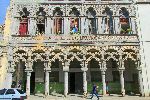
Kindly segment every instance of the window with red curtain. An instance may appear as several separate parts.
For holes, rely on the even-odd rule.
[[[19,31],[19,35],[22,36],[26,36],[28,31],[28,21],[27,17],[22,17],[20,21]]]

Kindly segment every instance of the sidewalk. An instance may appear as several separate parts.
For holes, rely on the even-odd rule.
[[[45,98],[44,99],[44,95],[42,94],[35,94],[37,95],[32,95],[27,99],[25,100],[91,100],[90,97],[91,97],[90,93],[87,97],[88,98],[83,98],[83,96],[82,95],[74,94],[70,94],[66,97],[64,97],[64,96],[60,94],[56,94],[50,95]],[[150,97],[144,97],[134,96],[130,96],[126,95],[125,97],[120,97],[120,95],[112,94],[113,95],[102,97],[101,96],[99,100],[150,100]],[[96,96],[94,96],[92,100],[96,100],[97,100]]]

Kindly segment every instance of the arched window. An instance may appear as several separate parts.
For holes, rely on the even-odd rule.
[[[57,34],[62,34],[63,32],[63,18],[62,17],[63,13],[60,9],[59,7],[56,7],[54,11],[53,10],[54,22],[54,33]]]
[[[37,26],[38,34],[44,34],[45,32],[45,18],[46,12],[45,12],[43,7],[40,7],[38,12],[36,13],[37,17]]]
[[[27,8],[24,7],[22,11],[20,13],[21,18],[20,19],[19,31],[19,35],[22,36],[26,36],[28,32],[28,18],[27,18],[29,15],[29,11],[28,13]]]
[[[112,18],[113,13],[110,9],[109,7],[106,7],[104,11],[101,13],[105,15],[102,19],[104,24],[105,24],[104,34],[105,33],[113,34],[114,33],[113,30],[113,16]]]
[[[96,34],[97,29],[96,24],[97,20],[96,22],[96,12],[91,6],[86,13],[87,14],[88,22],[89,34]]]
[[[73,17],[70,19],[70,30],[72,33],[76,33],[80,31],[80,19],[78,17],[80,14],[78,10],[76,9],[78,8],[73,7],[69,14]]]
[[[124,8],[123,6],[119,12],[120,18],[121,30],[121,34],[126,34],[130,31],[129,18],[129,13],[125,7]]]

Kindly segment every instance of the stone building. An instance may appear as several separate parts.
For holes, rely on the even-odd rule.
[[[23,0],[11,0],[10,5],[7,11],[4,33],[1,37],[3,38],[0,50],[1,52],[1,56],[2,74],[0,87],[3,88],[17,87],[20,81],[22,86],[26,91],[27,95],[31,93],[37,93],[43,90],[46,95],[49,95],[52,89],[56,92],[58,92],[56,88],[62,88],[65,96],[69,93],[87,93],[92,83],[102,86],[102,94],[106,96],[106,82],[110,86],[112,93],[122,93],[128,93],[132,92],[148,96],[150,92],[150,88],[149,87],[150,81],[148,80],[150,77],[147,71],[149,67],[149,64],[144,67],[145,61],[144,54],[142,45],[141,30],[139,30],[139,19],[141,12],[138,12],[138,7],[142,9],[142,4],[147,5],[147,1],[115,0],[117,1],[105,0]]]

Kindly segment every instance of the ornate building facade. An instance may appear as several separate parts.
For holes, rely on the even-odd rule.
[[[22,81],[22,86],[26,91],[27,95],[34,93],[38,86],[37,83],[43,84],[44,94],[49,95],[51,88],[55,88],[50,86],[53,82],[58,83],[62,83],[63,92],[65,96],[69,93],[87,93],[88,91],[89,84],[93,83],[102,84],[102,94],[106,95],[106,83],[111,84],[118,84],[118,87],[113,87],[119,89],[119,93],[126,94],[124,93],[132,92],[139,93],[146,96],[150,94],[150,90],[145,88],[148,83],[145,85],[145,76],[150,77],[142,73],[144,73],[141,60],[140,40],[139,35],[137,15],[137,2],[129,1],[82,0],[37,0],[39,1],[28,0],[24,1],[20,0],[11,0],[7,13],[4,32],[1,47],[1,58],[2,68],[4,72],[1,76],[1,88],[6,87],[6,88],[15,87],[19,84],[18,81]],[[132,87],[137,85],[135,92]],[[112,89],[112,93],[116,93],[118,92]]]

